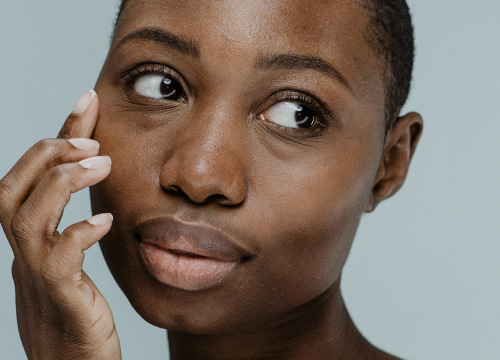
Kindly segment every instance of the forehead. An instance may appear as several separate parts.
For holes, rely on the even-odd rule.
[[[261,0],[206,0],[202,1],[182,0],[129,0],[125,13],[137,19],[144,15],[150,23],[162,23],[166,20],[176,22],[176,27],[182,26],[192,31],[202,34],[209,30],[224,32],[229,32],[234,36],[245,36],[277,35],[281,34],[292,37],[296,35],[302,36],[307,35],[307,39],[319,39],[328,34],[335,23],[343,26],[353,24],[352,29],[357,26],[351,22],[357,17],[364,17],[360,7],[352,0],[323,1],[319,0],[281,0],[277,1]],[[200,20],[203,24],[200,29]]]
[[[166,30],[194,42],[200,50],[200,57],[226,65],[225,70],[239,72],[246,63],[251,66],[259,55],[282,53],[291,53],[321,57],[329,62],[347,79],[355,94],[376,103],[384,102],[383,64],[373,51],[365,37],[368,20],[364,11],[354,0],[206,0],[202,1],[182,0],[129,0],[119,22],[115,35],[115,43],[134,31],[144,28],[158,28]]]

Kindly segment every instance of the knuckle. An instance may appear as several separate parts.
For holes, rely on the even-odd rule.
[[[72,137],[72,128],[74,123],[78,118],[78,116],[74,114],[70,114],[69,116],[63,125],[58,135],[58,138],[67,139]]]
[[[60,158],[62,154],[61,148],[61,144],[58,139],[43,139],[36,143],[33,149],[34,153],[46,160],[46,164],[45,169],[48,170],[55,165],[62,163]]]
[[[77,279],[78,275],[78,271],[75,271],[72,267],[68,268],[67,263],[67,257],[59,258],[49,255],[42,263],[39,270],[40,276],[43,281],[47,286],[52,287],[62,285],[65,283],[75,283]]]
[[[55,167],[50,170],[50,174],[51,180],[57,188],[64,189],[68,189],[72,193],[77,192],[86,181],[86,177],[78,172],[78,168],[73,164],[63,164]]]
[[[57,270],[56,267],[50,259],[46,259],[41,265],[40,270],[40,275],[42,279],[46,285],[56,285],[60,282],[62,278],[60,274]]]
[[[61,165],[55,167],[50,170],[50,177],[52,178],[52,182],[56,184],[57,185],[64,185],[68,183],[70,181],[71,177],[70,173],[67,166]]]
[[[13,186],[12,187],[10,180],[8,176],[6,176],[6,177],[0,180],[0,214],[2,214],[10,208],[10,205],[13,200],[14,196],[13,197],[15,190]]]
[[[44,155],[48,157],[53,157],[55,154],[59,153],[59,148],[55,139],[43,139],[36,143],[34,147],[36,152]]]
[[[63,126],[59,132],[58,134],[58,138],[69,138],[69,131],[67,126],[63,125]]]
[[[64,234],[68,241],[73,242],[77,242],[85,236],[83,229],[82,229],[75,226],[65,229]]]
[[[32,239],[34,235],[33,231],[31,228],[29,218],[25,215],[21,213],[16,213],[13,217],[10,224],[10,229],[12,234],[17,242],[24,242],[28,241]]]
[[[81,188],[81,184],[85,182],[85,179],[79,176],[73,176],[68,179],[68,182],[70,187],[70,191],[73,193],[77,191]]]

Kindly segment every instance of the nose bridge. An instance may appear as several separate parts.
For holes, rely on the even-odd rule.
[[[238,121],[227,106],[222,106],[220,104],[216,106],[201,106],[192,113],[191,119],[187,120],[187,125],[177,141],[162,169],[161,184],[167,190],[181,191],[196,203],[202,203],[212,198],[216,198],[225,204],[235,205],[240,203],[244,200],[247,191],[243,153],[242,128],[237,126]]]

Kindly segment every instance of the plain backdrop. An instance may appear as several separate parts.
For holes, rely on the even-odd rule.
[[[418,111],[424,116],[425,128],[405,185],[395,197],[385,202],[372,214],[364,216],[344,272],[342,286],[346,302],[354,320],[364,335],[376,345],[407,359],[500,359],[500,159],[500,20],[500,2],[496,0],[461,1],[453,0],[410,0],[409,4],[413,14],[417,48],[413,86],[405,111]],[[79,96],[94,85],[105,57],[118,3],[114,0],[92,0],[78,1],[0,0],[0,177],[4,175],[30,146],[40,139],[54,137]],[[102,258],[99,248],[95,246],[86,253],[85,269],[109,302],[115,317],[125,359],[169,359],[165,331],[151,326],[136,314],[113,280]],[[25,359],[17,329],[11,273],[12,252],[3,233],[0,237],[0,358],[5,359]],[[65,212],[61,227],[91,217],[88,194],[86,190],[75,195]]]

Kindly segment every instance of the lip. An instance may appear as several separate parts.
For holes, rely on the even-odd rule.
[[[205,224],[187,222],[170,217],[153,219],[142,222],[136,227],[135,232],[140,239],[140,243],[145,262],[150,273],[159,281],[167,285],[180,289],[193,291],[206,289],[215,285],[232,276],[236,271],[240,263],[245,259],[251,257],[249,253],[219,230]]]

